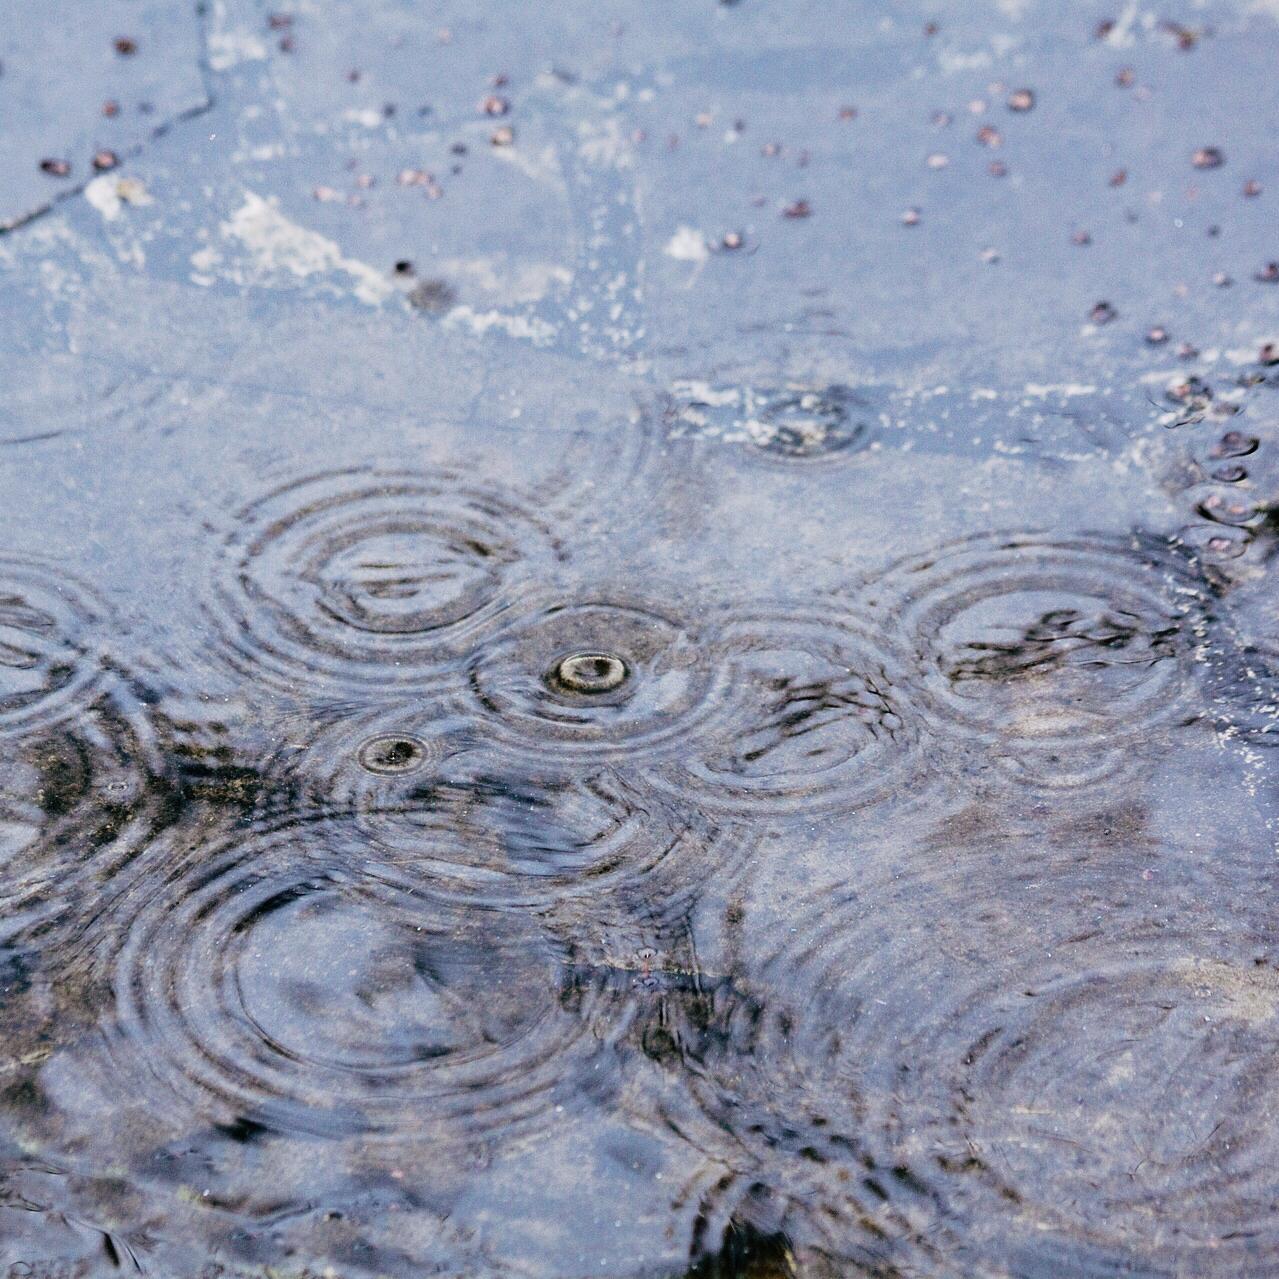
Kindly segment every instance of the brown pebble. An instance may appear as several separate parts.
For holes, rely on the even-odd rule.
[[[1270,261],[1262,269],[1254,274],[1254,279],[1260,282],[1270,284],[1279,283],[1279,261]]]
[[[1118,87],[1129,87],[1134,83],[1135,77],[1135,71],[1130,67],[1124,67],[1116,74],[1115,83]]]
[[[983,125],[976,134],[976,141],[982,145],[993,148],[1001,147],[1003,141],[1002,136],[997,129],[989,125]]]
[[[846,105],[839,108],[838,117],[841,121],[851,121],[856,119],[858,113],[856,108],[850,105]]]
[[[1076,246],[1080,247],[1092,244],[1092,238],[1089,232],[1081,230],[1073,233],[1071,237],[1071,243]]]
[[[721,248],[728,251],[734,251],[739,249],[743,246],[744,238],[740,232],[732,231],[727,233],[722,237],[721,244]]]
[[[291,27],[293,21],[293,17],[290,13],[275,12],[268,15],[268,25],[271,30],[283,30]]]
[[[112,118],[118,115],[120,111],[120,106],[118,102],[114,100],[108,100],[103,103],[102,110],[103,117]]]
[[[1194,167],[1201,169],[1212,169],[1220,167],[1224,162],[1225,156],[1218,147],[1203,147],[1196,150],[1192,156],[1192,163]]]
[[[1117,312],[1107,301],[1102,301],[1095,304],[1089,312],[1089,320],[1096,325],[1106,325],[1117,318]]]
[[[1099,39],[1105,39],[1115,28],[1116,22],[1110,19],[1106,19],[1097,23],[1094,29],[1094,38]]]
[[[506,115],[510,109],[510,104],[508,100],[498,95],[489,95],[481,100],[479,107],[481,113],[489,116],[498,117]]]
[[[1036,99],[1032,90],[1023,88],[1012,92],[1007,101],[1008,108],[1015,112],[1028,112],[1035,106]]]
[[[1259,439],[1238,430],[1229,430],[1224,433],[1210,451],[1209,457],[1214,460],[1247,456],[1255,452],[1259,445]]]
[[[1007,175],[1008,171],[1007,165],[1003,161],[995,160],[988,165],[988,173],[994,177],[1003,177]]]
[[[1262,345],[1260,349],[1258,359],[1261,364],[1265,366],[1271,366],[1279,363],[1279,343],[1271,343],[1269,342]]]
[[[490,137],[491,144],[495,147],[504,147],[512,145],[515,139],[515,135],[513,129],[509,126],[504,125],[497,128]]]
[[[1191,51],[1196,45],[1200,35],[1194,30],[1176,22],[1166,20],[1160,24],[1162,29],[1175,37],[1179,48],[1184,51]]]
[[[812,207],[807,199],[798,199],[782,209],[782,216],[789,219],[803,219],[812,215]]]
[[[134,54],[138,51],[138,46],[135,40],[129,37],[122,37],[115,38],[113,43],[113,47],[116,53],[121,56],[130,56]]]
[[[1263,189],[1261,183],[1254,179],[1246,181],[1243,187],[1243,195],[1248,198],[1256,197],[1260,195]]]
[[[103,172],[117,167],[119,161],[115,152],[108,150],[98,150],[92,158],[92,165],[95,170]]]
[[[62,178],[68,176],[71,172],[71,165],[67,160],[58,158],[45,158],[38,163],[40,170],[50,176]]]
[[[912,207],[903,211],[900,217],[901,223],[906,226],[911,227],[918,225],[922,217],[921,211],[916,207]]]
[[[1178,357],[1184,360],[1197,358],[1199,354],[1198,348],[1188,342],[1184,342],[1179,345],[1177,352]]]
[[[1151,345],[1161,345],[1167,342],[1170,336],[1167,330],[1162,326],[1154,326],[1146,332],[1146,342]]]
[[[1126,169],[1117,169],[1111,176],[1109,180],[1109,185],[1114,188],[1120,187],[1124,185],[1127,179],[1127,173]]]

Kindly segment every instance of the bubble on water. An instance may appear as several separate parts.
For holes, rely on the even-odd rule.
[[[590,695],[611,692],[620,687],[629,674],[626,664],[622,659],[612,654],[596,653],[575,653],[562,658],[547,675],[553,688],[566,692]]]
[[[726,674],[692,630],[666,611],[636,600],[588,598],[579,600],[550,601],[520,610],[503,628],[479,643],[468,661],[469,684],[481,731],[489,734],[517,757],[540,763],[626,759],[635,763],[677,750],[700,723],[716,714],[725,699]],[[566,653],[599,654],[605,657],[605,673],[590,693],[546,677],[548,671],[558,671]],[[615,661],[626,671],[626,677],[617,682]]]

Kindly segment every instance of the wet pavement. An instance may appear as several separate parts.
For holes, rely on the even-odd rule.
[[[106,1],[11,14],[0,35],[0,1270],[8,1277],[706,1279],[1279,1275],[1279,951],[1275,938],[1279,664],[1279,220],[1279,9],[1269,0],[1149,8],[1018,1],[944,6],[760,1],[495,5]]]

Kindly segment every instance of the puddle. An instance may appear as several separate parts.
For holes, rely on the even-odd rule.
[[[659,21],[626,0],[556,12],[336,3],[269,12],[248,0],[215,0],[206,14],[107,4],[80,23],[57,4],[0,37],[0,112],[13,179],[0,221],[0,895],[0,1275],[58,1278],[782,1279],[1278,1275],[1279,950],[1274,946],[1279,613],[1272,581],[1279,519],[1279,292],[1267,286],[1278,175],[1261,129],[1279,31],[1266,6],[1210,0],[1190,28],[1134,11],[1086,15],[1046,0],[937,12],[861,8],[840,24],[816,1],[687,4]]]

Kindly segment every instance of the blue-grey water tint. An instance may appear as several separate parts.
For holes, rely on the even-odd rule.
[[[0,16],[0,1274],[16,1277],[702,1279],[1279,1276],[1279,966],[1275,833],[1279,716],[1279,219],[1279,12],[1271,0],[1215,0],[1167,9],[1022,0],[945,5],[692,0],[515,5],[103,1],[19,7]]]

